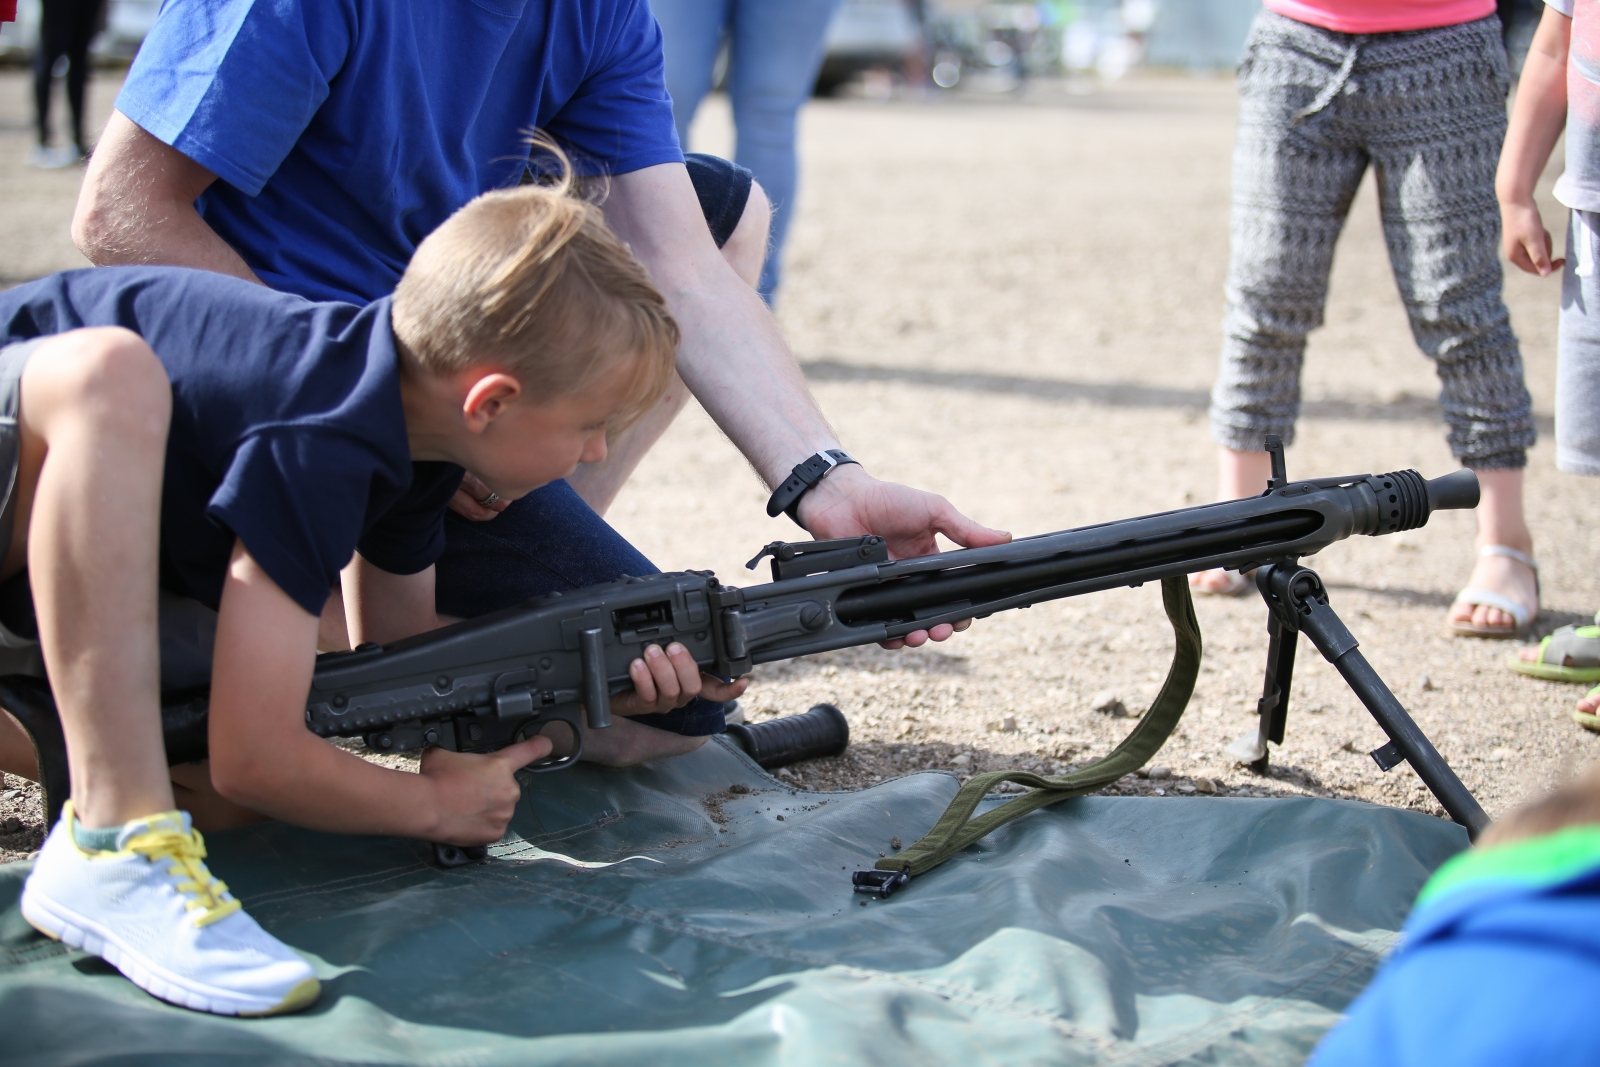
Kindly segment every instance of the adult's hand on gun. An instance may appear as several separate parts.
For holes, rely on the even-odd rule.
[[[522,793],[514,772],[550,754],[553,742],[542,734],[487,754],[458,753],[435,747],[427,749],[422,755],[420,773],[434,787],[436,828],[428,835],[430,839],[444,844],[466,846],[490,844],[502,838]]]
[[[629,674],[635,688],[633,692],[612,697],[612,712],[624,716],[633,716],[670,711],[683,706],[698,695],[715,702],[731,701],[741,695],[748,686],[748,678],[739,678],[729,682],[702,672],[685,646],[673,641],[665,649],[653,644],[646,647],[643,656],[630,663]]]
[[[800,500],[799,511],[800,522],[817,540],[872,535],[884,536],[891,559],[911,558],[939,551],[936,535],[942,535],[957,545],[967,548],[1004,544],[1013,539],[1010,533],[982,526],[960,513],[942,496],[874,478],[856,464],[836,468]],[[884,648],[918,647],[930,640],[943,641],[970,625],[971,619],[952,624],[940,624],[928,630],[915,631],[902,638],[882,643]]]
[[[461,485],[449,503],[450,508],[471,521],[485,521],[493,518],[509,506],[510,501],[500,499],[480,480],[469,472],[464,475]]]
[[[1543,277],[1563,268],[1566,260],[1553,258],[1553,243],[1551,234],[1544,226],[1536,204],[1530,198],[1525,202],[1502,203],[1503,243],[1506,254],[1512,263],[1526,272]]]

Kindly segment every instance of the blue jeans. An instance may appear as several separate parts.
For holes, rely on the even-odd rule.
[[[680,141],[687,144],[688,128],[703,96],[709,91],[715,58],[725,34],[730,42],[730,64],[727,82],[737,134],[735,162],[753,172],[772,204],[771,244],[758,289],[770,304],[780,281],[781,256],[797,182],[795,145],[797,111],[811,93],[823,56],[824,35],[840,0],[649,0],[664,36],[666,81]]]
[[[531,598],[613,581],[622,577],[658,573],[658,569],[594,512],[565,481],[557,481],[516,501],[494,519],[477,523],[450,512],[446,516],[447,549],[436,565],[436,604],[442,614],[468,618],[515,605]],[[726,705],[697,697],[684,707],[665,713],[633,717],[633,721],[684,735],[700,736],[724,730]]]

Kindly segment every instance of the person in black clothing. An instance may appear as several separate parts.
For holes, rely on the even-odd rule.
[[[38,143],[29,159],[34,166],[61,167],[86,159],[90,150],[84,135],[85,92],[89,71],[88,48],[93,37],[100,27],[106,0],[42,0],[39,39],[34,55],[33,66]],[[71,146],[51,147],[49,120],[55,65],[62,57],[68,61],[65,82],[71,118]]]

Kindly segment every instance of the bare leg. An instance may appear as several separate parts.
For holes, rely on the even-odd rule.
[[[600,515],[604,515],[642,458],[669,427],[686,404],[691,394],[675,373],[672,383],[660,402],[640,420],[609,443],[607,457],[601,463],[581,466],[568,480],[580,497]],[[771,211],[766,195],[758,184],[752,184],[748,202],[737,226],[722,250],[723,257],[743,280],[753,288],[758,284],[767,249]]]
[[[88,827],[107,827],[175,807],[160,731],[157,623],[157,571],[160,501],[171,393],[164,369],[145,343],[129,331],[111,328],[78,330],[57,337],[39,348],[23,374],[22,449],[18,480],[17,539],[24,537],[44,656],[61,714],[78,817]]]
[[[1219,480],[1216,500],[1222,501],[1238,499],[1258,495],[1265,490],[1271,475],[1271,458],[1265,451],[1240,451],[1223,447],[1219,451]],[[1218,567],[1190,575],[1190,587],[1205,592],[1218,593],[1226,591],[1233,580],[1228,572]]]
[[[33,781],[38,781],[40,774],[35,754],[31,743],[22,727],[8,714],[0,713],[0,771]]]
[[[590,730],[585,726],[582,760],[612,767],[632,766],[653,759],[680,755],[696,750],[708,740],[707,736],[688,737],[633,722],[626,717],[616,717],[606,730]],[[562,748],[558,742],[557,754]]]
[[[1477,509],[1477,546],[1503,545],[1531,555],[1533,548],[1531,534],[1525,522],[1523,508],[1523,469],[1480,470],[1481,501]],[[1537,616],[1538,598],[1535,575],[1528,567],[1511,558],[1496,556],[1481,556],[1477,559],[1467,585],[1495,591],[1529,607],[1533,616]],[[1459,603],[1452,607],[1448,618],[1453,622],[1471,620],[1474,626],[1511,629],[1515,626],[1514,617],[1499,608]]]

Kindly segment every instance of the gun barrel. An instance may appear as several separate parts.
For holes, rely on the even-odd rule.
[[[965,600],[977,605],[1035,591],[1048,600],[1047,591],[1069,584],[1116,578],[1133,570],[1184,568],[1194,561],[1223,552],[1271,555],[1275,546],[1291,544],[1318,531],[1325,524],[1322,515],[1308,511],[1289,511],[1263,517],[1233,520],[1172,533],[1133,538],[1112,544],[1025,561],[983,564],[913,575],[846,591],[836,602],[837,617],[847,625],[906,619],[923,609]]]
[[[1480,485],[1476,472],[1466,467],[1447,475],[1427,480],[1426,487],[1430,511],[1447,510],[1471,510],[1480,503]]]

